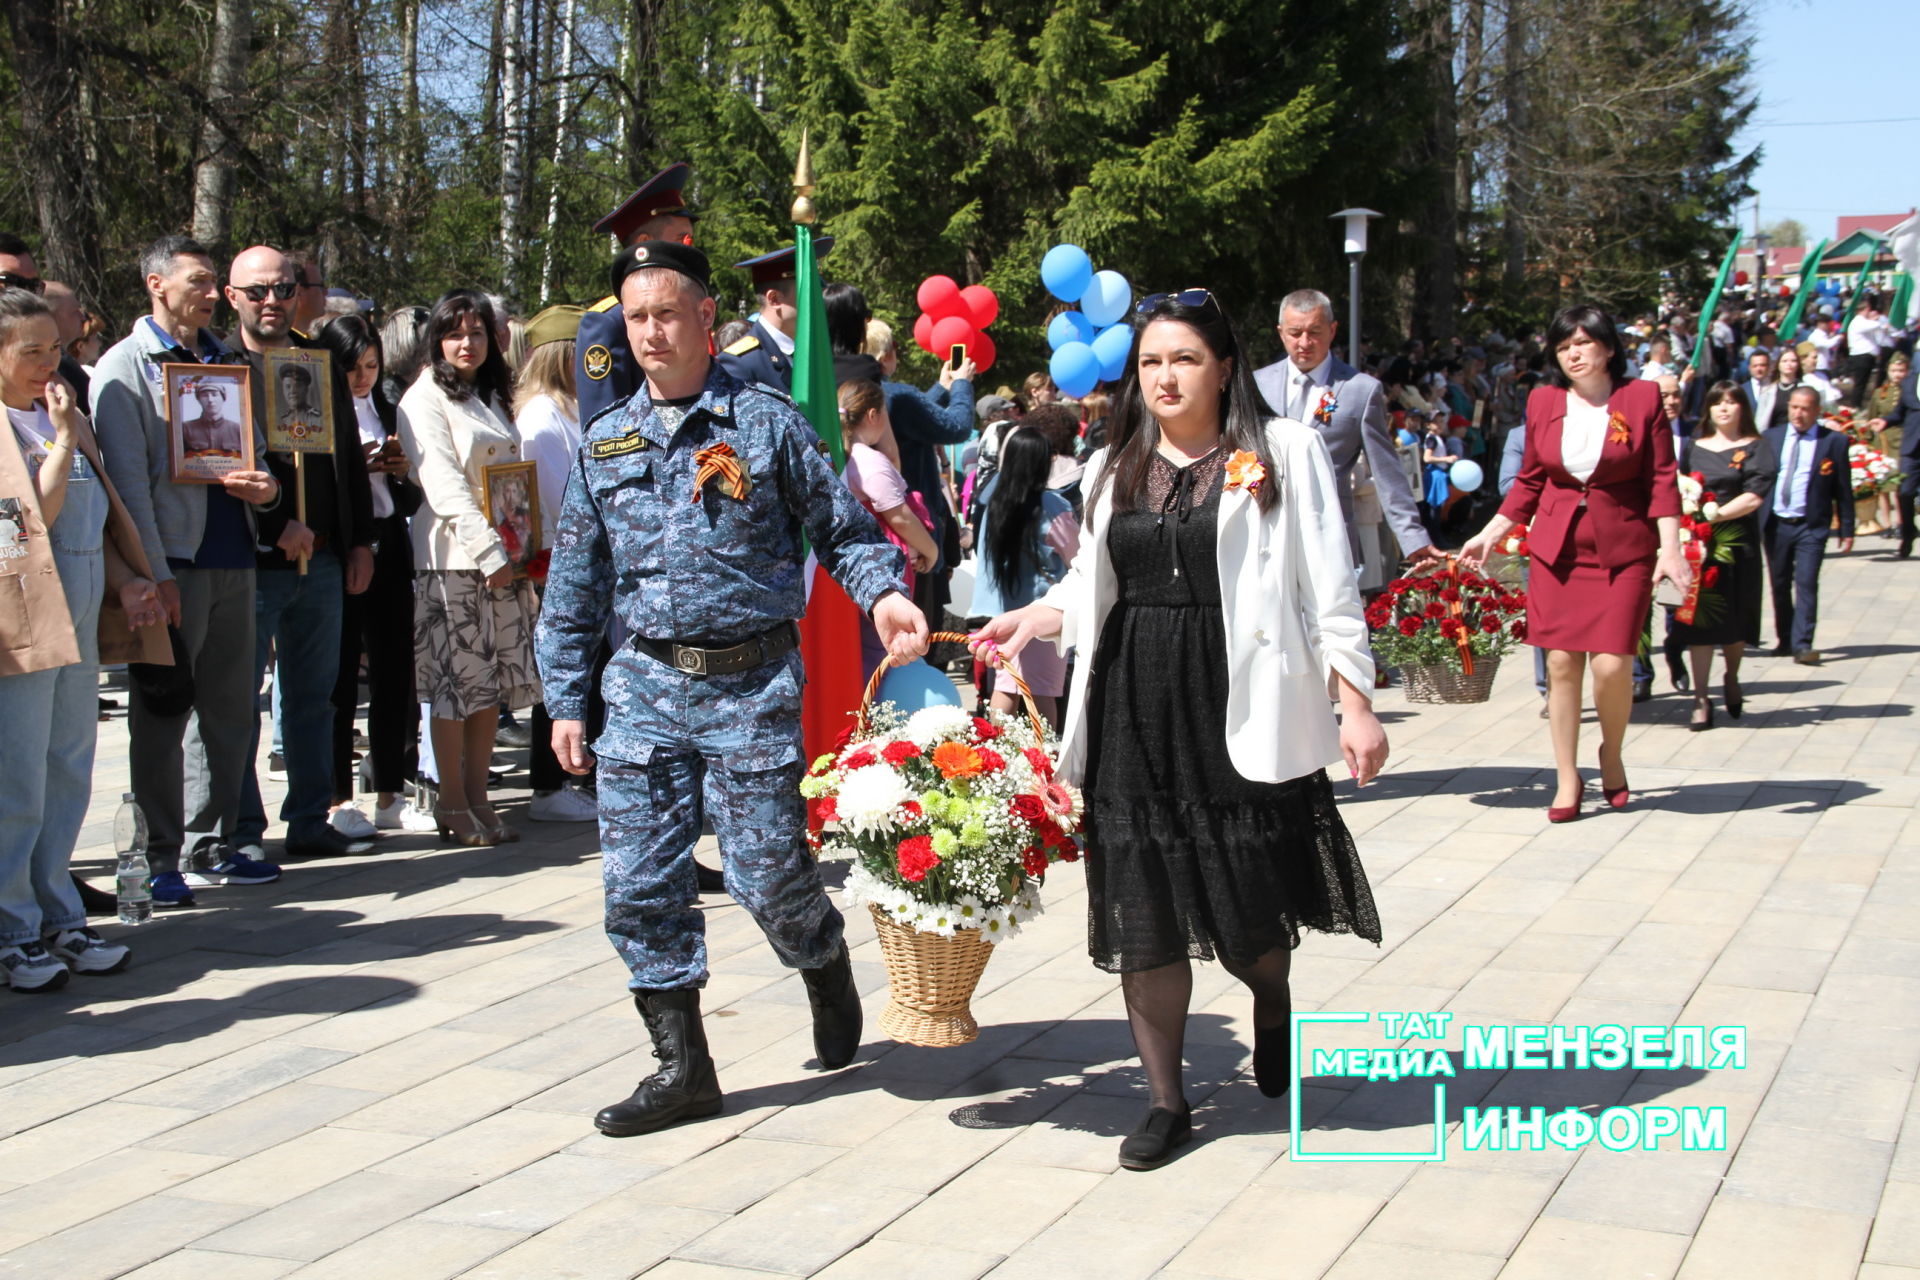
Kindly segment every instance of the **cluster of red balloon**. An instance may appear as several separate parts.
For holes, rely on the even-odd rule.
[[[956,346],[983,372],[995,362],[996,350],[993,340],[985,331],[997,319],[999,308],[997,296],[984,285],[960,286],[949,276],[935,275],[922,282],[917,291],[917,300],[922,310],[913,327],[914,341],[924,350],[946,362]]]
[[[1051,248],[1041,262],[1041,282],[1056,299],[1079,305],[1079,311],[1063,311],[1048,324],[1047,337],[1053,353],[1048,366],[1054,384],[1068,397],[1086,396],[1100,381],[1117,381],[1123,376],[1133,345],[1133,332],[1125,317],[1133,296],[1130,285],[1120,273],[1110,270],[1095,271],[1089,256],[1078,246],[1063,244]]]

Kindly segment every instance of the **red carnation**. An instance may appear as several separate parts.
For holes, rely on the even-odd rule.
[[[1428,618],[1443,618],[1447,612],[1446,606],[1437,600],[1427,603],[1423,615]]]
[[[814,802],[814,815],[820,823],[825,823],[838,821],[837,802],[836,798],[831,796],[818,798]]]
[[[1456,639],[1465,631],[1464,624],[1457,618],[1446,618],[1441,621],[1440,626],[1441,635],[1449,639]]]
[[[906,839],[898,846],[897,863],[899,873],[903,879],[913,882],[923,881],[927,872],[939,864],[940,859],[934,851],[931,836],[921,835]]]
[[[1052,777],[1054,767],[1053,763],[1046,753],[1037,748],[1030,747],[1023,750],[1023,754],[1031,767],[1040,778],[1047,779]]]
[[[1442,600],[1448,603],[1452,603],[1459,602],[1462,597],[1459,588],[1449,587],[1442,590],[1440,594]]]
[[[1526,623],[1524,619],[1519,619],[1510,624],[1509,631],[1512,636],[1517,640],[1524,640],[1526,636]]]
[[[1031,826],[1038,826],[1048,819],[1043,801],[1036,795],[1025,793],[1012,797],[1009,807],[1011,814]]]
[[[877,758],[871,748],[863,746],[847,757],[843,764],[843,768],[850,771],[859,768],[872,766],[877,763]]]
[[[1072,863],[1079,860],[1080,854],[1079,848],[1070,843],[1056,850],[1057,857],[1060,861]]]
[[[1702,574],[1702,584],[1704,588],[1711,589],[1715,587],[1719,577],[1719,567],[1710,565],[1705,568]]]
[[[888,763],[897,767],[910,759],[919,757],[922,753],[918,745],[910,741],[902,740],[890,744],[883,750],[882,756]]]
[[[981,762],[982,772],[996,772],[1005,769],[1005,760],[1000,754],[989,748],[982,747],[977,749]]]
[[[1413,617],[1401,618],[1399,625],[1399,629],[1404,636],[1410,637],[1418,633],[1423,624],[1419,618]]]
[[[1501,628],[1501,623],[1497,617],[1489,615],[1481,620],[1481,630],[1488,634],[1497,634]]]
[[[976,736],[981,741],[988,741],[1000,736],[1002,730],[987,719],[982,717],[973,717],[973,724]]]
[[[1022,851],[1021,858],[1023,869],[1029,876],[1039,876],[1043,874],[1048,864],[1048,860],[1044,852],[1039,847],[1030,847]]]
[[[906,801],[901,806],[901,810],[911,818],[917,820],[923,816],[924,811],[920,803],[916,801]]]

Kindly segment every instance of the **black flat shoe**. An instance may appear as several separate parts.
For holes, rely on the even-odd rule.
[[[1723,688],[1725,710],[1731,719],[1737,720],[1742,717],[1744,705],[1743,689],[1737,680],[1729,678],[1724,681]]]
[[[1157,1107],[1151,1108],[1140,1126],[1122,1142],[1119,1156],[1121,1167],[1135,1171],[1145,1171],[1159,1166],[1178,1148],[1191,1139],[1191,1107],[1184,1106],[1179,1112]]]
[[[1289,1005],[1287,1017],[1276,1026],[1264,1029],[1255,1026],[1253,1064],[1256,1084],[1263,1096],[1276,1099],[1287,1093],[1291,1086],[1291,1010]]]

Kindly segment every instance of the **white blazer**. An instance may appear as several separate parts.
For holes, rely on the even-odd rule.
[[[1218,512],[1217,560],[1228,649],[1229,687],[1226,732],[1229,757],[1240,775],[1255,782],[1283,782],[1343,759],[1332,704],[1337,673],[1370,696],[1375,674],[1334,466],[1320,433],[1303,423],[1275,418],[1265,424],[1275,472],[1264,483],[1278,486],[1279,501],[1266,513],[1245,489],[1225,489]],[[1104,490],[1089,507],[1079,550],[1067,574],[1041,601],[1064,614],[1057,643],[1062,652],[1079,644],[1062,744],[1060,773],[1068,782],[1081,783],[1086,769],[1088,695],[1099,635],[1120,590],[1106,547],[1112,496]],[[1082,491],[1091,495],[1108,455],[1104,448],[1090,458]]]
[[[504,544],[485,510],[485,467],[521,461],[521,440],[513,424],[476,394],[454,402],[437,386],[429,365],[422,371],[397,405],[397,433],[426,500],[409,524],[415,565],[418,570],[476,570],[489,575],[510,563]]]

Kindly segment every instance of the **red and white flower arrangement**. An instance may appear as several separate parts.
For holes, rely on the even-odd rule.
[[[872,903],[893,922],[940,937],[973,928],[989,943],[1012,936],[1041,910],[1038,886],[1048,865],[1081,856],[1073,834],[1080,828],[1084,802],[1078,790],[1054,777],[1051,734],[1040,735],[1024,718],[995,714],[983,719],[951,705],[926,708],[906,717],[888,702],[870,711],[865,732],[815,761],[800,787],[822,829],[818,842],[821,857],[852,862],[844,888],[848,903]]]
[[[1869,498],[1896,488],[1902,476],[1896,465],[1883,452],[1861,443],[1853,443],[1848,447],[1852,490],[1856,498]]]
[[[1471,661],[1496,658],[1525,641],[1525,591],[1511,590],[1496,580],[1456,565],[1390,581],[1384,591],[1366,607],[1366,620],[1372,633],[1371,645],[1380,659],[1394,666],[1447,665],[1471,674]],[[1525,544],[1525,529],[1517,530],[1519,543]]]

